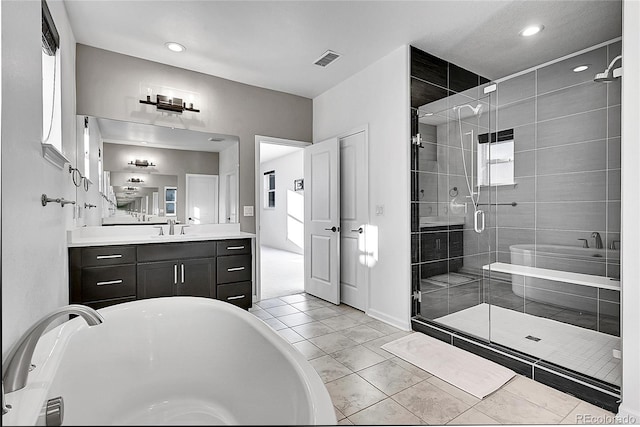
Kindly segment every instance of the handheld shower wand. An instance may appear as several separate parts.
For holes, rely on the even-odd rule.
[[[617,68],[612,70],[614,64],[618,61],[622,59],[621,54],[613,59],[607,68],[603,73],[599,73],[595,75],[594,81],[596,82],[609,83],[614,81],[622,75],[622,67]]]

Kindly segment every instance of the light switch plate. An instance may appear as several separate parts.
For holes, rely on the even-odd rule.
[[[376,205],[375,209],[376,215],[376,216],[380,216],[384,215],[384,205]]]
[[[245,217],[253,217],[254,215],[254,206],[244,206],[243,208],[243,212]]]

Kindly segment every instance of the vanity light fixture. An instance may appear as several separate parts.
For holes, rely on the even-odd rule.
[[[156,165],[151,162],[150,162],[147,160],[140,160],[136,159],[135,161],[131,161],[127,164],[132,165],[138,167],[155,167]]]
[[[186,47],[183,45],[179,43],[175,42],[167,42],[166,44],[165,42],[165,47],[174,52],[182,52],[186,50]]]
[[[573,67],[573,72],[579,72],[587,70],[589,68],[588,65],[581,65],[574,68]]]
[[[194,108],[193,103],[186,104],[181,98],[173,97],[166,96],[158,94],[155,101],[151,101],[151,95],[147,95],[145,100],[138,100],[142,104],[155,105],[158,110],[160,110],[182,114],[185,111],[196,112],[200,112],[200,110]]]
[[[539,33],[540,32],[544,29],[544,25],[530,25],[523,29],[519,34],[524,37],[529,37]]]
[[[128,178],[127,182],[136,183],[143,183],[144,181],[140,178],[135,178],[133,177],[129,179]]]

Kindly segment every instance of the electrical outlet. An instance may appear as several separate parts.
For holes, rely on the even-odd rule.
[[[617,359],[621,359],[621,351],[617,349],[612,349],[612,354],[613,358]]]
[[[243,212],[245,217],[253,217],[254,215],[254,206],[244,206],[243,208]]]
[[[383,216],[384,214],[384,205],[376,205],[375,209],[376,215],[377,216]]]

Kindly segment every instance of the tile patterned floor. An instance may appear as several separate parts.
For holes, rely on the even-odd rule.
[[[409,334],[372,318],[357,310],[345,305],[337,306],[303,293],[264,300],[254,305],[250,312],[261,319],[279,333],[307,358],[323,380],[333,401],[339,425],[415,425],[560,424],[573,424],[592,423],[613,424],[614,414],[519,375],[491,395],[481,400],[400,359],[380,348],[384,344]]]

